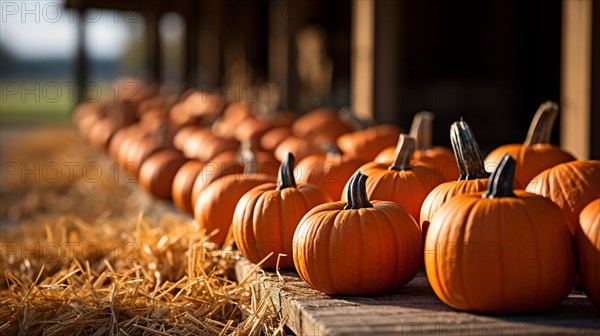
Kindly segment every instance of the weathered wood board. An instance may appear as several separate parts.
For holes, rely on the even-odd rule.
[[[558,307],[544,314],[517,316],[487,316],[456,311],[443,304],[435,295],[428,283],[425,273],[421,271],[409,284],[389,294],[375,297],[334,297],[323,294],[311,288],[295,272],[282,272],[280,277],[270,272],[258,272],[255,276],[260,277],[260,295],[269,295],[289,328],[298,335],[332,335],[381,334],[396,335],[400,334],[421,335],[566,335],[600,335],[600,309],[594,307],[583,293],[575,291]],[[236,264],[236,277],[243,279],[251,273],[255,265],[243,259]]]

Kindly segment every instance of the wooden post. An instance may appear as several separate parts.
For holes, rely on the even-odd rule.
[[[359,117],[366,119],[373,119],[374,73],[374,53],[375,1],[367,0],[365,1],[353,1],[352,16],[352,53],[351,92],[351,102],[352,108]]]
[[[145,18],[146,16],[146,56],[147,68],[150,78],[149,77],[150,82],[160,83],[162,79],[161,68],[161,54],[160,37],[159,26],[160,14],[156,12],[147,12]]]
[[[575,1],[563,0],[562,56],[561,73],[561,146],[566,150],[572,153],[579,159],[588,159],[590,152],[591,112],[591,76],[592,70],[591,66],[592,42],[592,0],[581,0]]]
[[[186,88],[196,87],[199,83],[199,70],[198,66],[199,60],[199,40],[200,36],[199,31],[199,25],[198,18],[200,10],[198,1],[188,1],[190,9],[186,16],[186,33],[185,37],[186,41],[185,48],[185,62],[183,78],[185,83],[184,84]]]

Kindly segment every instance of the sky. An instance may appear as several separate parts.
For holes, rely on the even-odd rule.
[[[68,59],[74,57],[76,48],[78,20],[75,10],[63,8],[61,0],[35,1],[20,1],[0,0],[0,44],[13,55],[24,60],[55,59]],[[130,26],[143,23],[141,18],[131,13],[102,10],[92,10],[86,16],[87,51],[92,59],[115,59],[122,55],[134,33]]]

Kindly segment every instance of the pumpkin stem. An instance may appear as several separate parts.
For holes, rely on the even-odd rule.
[[[483,194],[482,198],[490,198],[488,199],[507,197],[517,197],[513,191],[513,183],[515,168],[515,161],[507,152],[503,157],[498,167],[492,174],[489,181],[487,192]]]
[[[462,180],[471,180],[481,178],[485,178],[489,176],[485,169],[481,152],[477,142],[471,129],[467,123],[461,120],[460,122],[454,122],[451,126],[450,133],[451,143],[457,163],[460,173],[459,181]]]
[[[344,208],[344,210],[357,210],[363,208],[370,208],[374,206],[369,202],[366,191],[366,181],[368,176],[364,174],[359,170],[350,180],[349,186],[347,194],[348,200],[348,204]]]
[[[327,157],[339,158],[342,154],[342,153],[335,143],[331,141],[326,141],[322,143],[320,147],[321,151],[325,153]]]
[[[427,149],[432,147],[432,125],[434,118],[434,114],[430,112],[424,111],[416,114],[413,119],[410,130],[409,135],[416,139],[416,149],[422,150]]]
[[[295,159],[292,153],[288,152],[286,159],[282,163],[279,168],[278,177],[278,185],[277,189],[282,190],[286,188],[297,188],[294,175],[293,170]]]
[[[555,121],[558,114],[558,105],[550,100],[541,104],[531,122],[527,137],[523,145],[529,146],[537,144],[550,143],[552,130]]]
[[[395,170],[399,171],[403,170],[407,170],[411,168],[410,162],[412,159],[415,149],[415,144],[416,142],[414,138],[410,136],[405,134],[401,134],[396,148],[396,157],[394,163],[388,168],[391,170]]]

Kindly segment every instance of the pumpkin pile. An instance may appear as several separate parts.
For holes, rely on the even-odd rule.
[[[330,295],[378,295],[407,284],[424,264],[431,287],[441,300],[455,309],[484,313],[527,313],[547,310],[561,303],[573,286],[578,264],[583,290],[598,304],[600,271],[599,218],[600,161],[579,161],[550,142],[550,132],[559,107],[548,101],[537,110],[525,144],[501,146],[484,160],[472,130],[464,120],[450,126],[452,150],[432,145],[432,112],[416,113],[409,135],[394,125],[379,125],[356,118],[351,112],[320,108],[296,118],[293,113],[247,102],[227,102],[219,94],[193,90],[181,94],[165,93],[136,81],[143,89],[116,102],[80,105],[75,120],[81,133],[96,148],[104,149],[149,193],[160,198],[171,198],[178,209],[191,214],[210,242],[223,246],[234,242],[245,258],[266,268],[295,270],[311,286]]]

